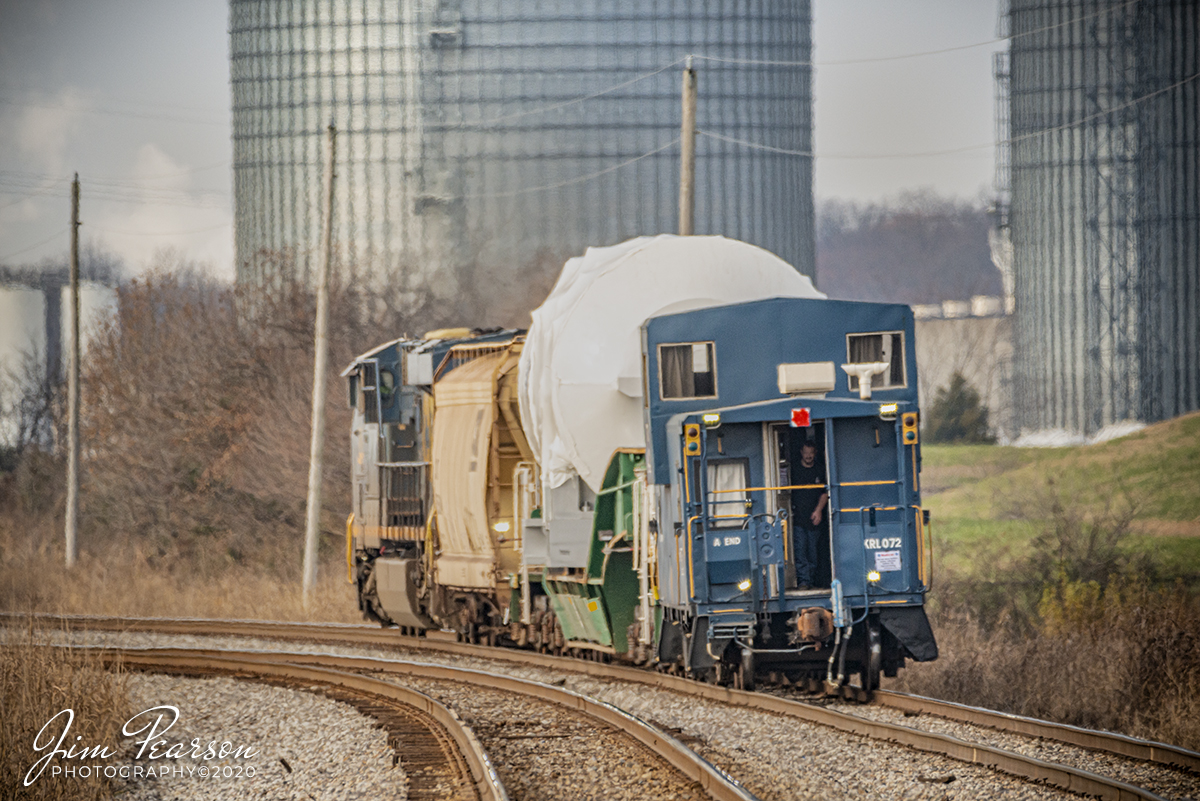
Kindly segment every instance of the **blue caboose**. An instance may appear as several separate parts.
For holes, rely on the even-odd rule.
[[[695,675],[752,686],[757,671],[843,684],[845,676],[859,672],[864,690],[878,686],[879,674],[894,675],[907,657],[921,662],[936,658],[937,647],[922,606],[932,578],[927,514],[921,507],[916,363],[911,309],[903,305],[777,298],[650,318],[642,327],[648,479],[654,506],[660,613],[656,651],[658,662]]]

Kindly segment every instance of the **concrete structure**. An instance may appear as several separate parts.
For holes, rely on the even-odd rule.
[[[992,432],[1002,444],[1017,438],[1017,427],[1012,402],[1013,317],[1001,315],[984,316],[936,317],[917,317],[915,325],[919,401],[926,413],[938,390],[949,385],[954,372],[960,372],[971,387],[980,393],[982,403],[988,408]]]
[[[680,83],[684,56],[695,54],[699,85],[695,233],[724,235],[762,246],[810,276],[814,275],[812,158],[778,152],[812,150],[811,3],[804,0],[682,2],[678,0],[600,0],[590,3],[536,0],[443,0],[434,4],[377,0],[230,0],[237,271],[239,281],[262,285],[292,275],[310,281],[319,247],[322,130],[332,120],[339,130],[334,243],[341,268],[358,278],[400,289],[425,286],[452,295],[461,271],[477,268],[512,272],[537,260],[559,264],[590,246],[610,245],[637,235],[676,232],[679,171]],[[778,149],[753,149],[733,139]]]

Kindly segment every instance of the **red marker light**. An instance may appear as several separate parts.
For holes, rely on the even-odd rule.
[[[799,408],[791,410],[791,427],[806,428],[811,426],[811,417],[809,408]]]

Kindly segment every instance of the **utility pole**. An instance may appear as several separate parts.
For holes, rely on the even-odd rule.
[[[71,337],[69,345],[68,392],[68,445],[67,490],[65,528],[65,561],[67,569],[73,567],[76,561],[76,550],[79,488],[79,467],[81,451],[79,435],[80,419],[80,325],[79,244],[78,240],[80,188],[78,174],[75,173],[71,191],[70,289],[71,293]]]
[[[679,235],[688,236],[693,234],[695,190],[695,156],[697,79],[693,64],[693,58],[689,55],[686,60],[683,76],[682,89],[681,164],[679,202]]]
[[[326,378],[328,354],[327,328],[328,324],[328,298],[333,246],[333,231],[334,169],[336,154],[336,128],[331,120],[327,130],[327,156],[324,179],[324,197],[325,203],[322,238],[322,258],[319,265],[316,294],[315,346],[310,457],[310,469],[308,483],[303,571],[303,602],[306,609],[310,607],[317,577],[317,564],[323,468],[323,453],[325,417]]]

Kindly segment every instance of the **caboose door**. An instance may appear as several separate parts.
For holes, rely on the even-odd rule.
[[[846,597],[906,591],[905,576],[912,571],[912,537],[908,536],[908,516],[896,421],[870,417],[831,419],[826,433],[830,492],[831,557],[834,577],[841,581]]]
[[[771,457],[777,465],[777,473],[772,475],[778,489],[771,500],[771,513],[787,512],[789,534],[786,538],[786,555],[787,559],[786,586],[789,590],[796,589],[798,581],[812,589],[829,588],[832,576],[829,525],[827,446],[824,421],[814,421],[811,427],[773,426]],[[820,514],[814,523],[813,516],[819,507]]]

